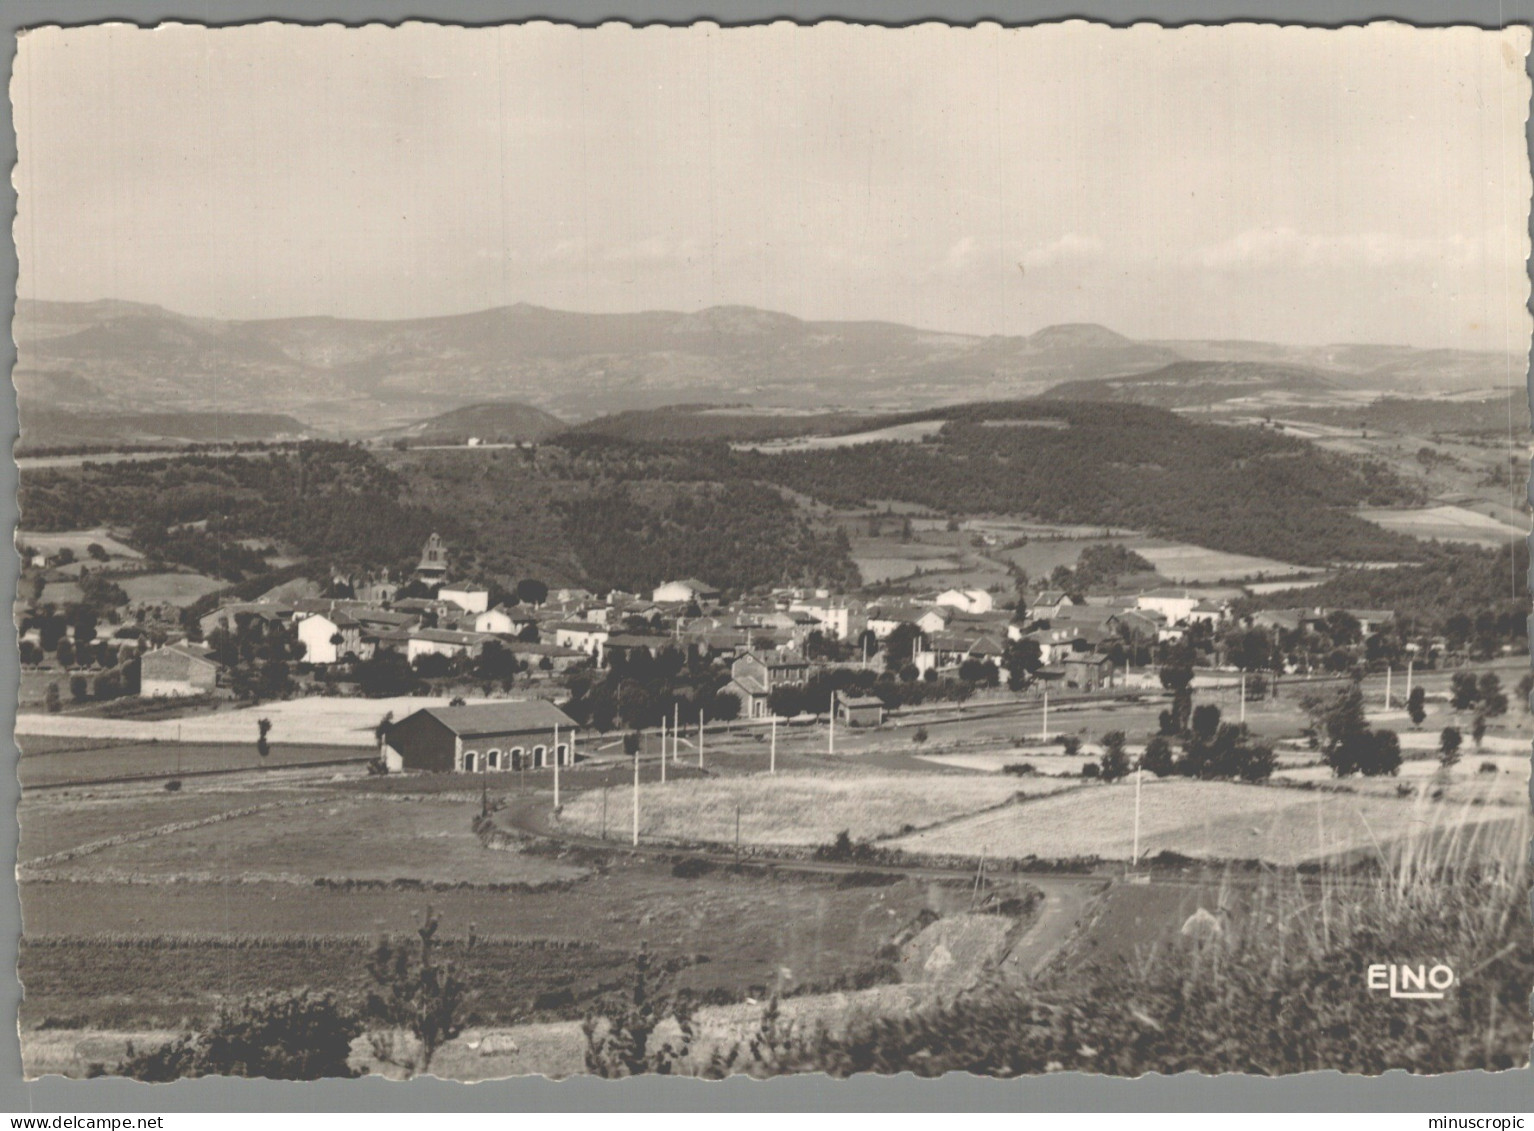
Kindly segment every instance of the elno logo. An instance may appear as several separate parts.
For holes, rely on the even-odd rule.
[[[1389,997],[1399,999],[1430,1000],[1443,999],[1447,990],[1455,984],[1456,977],[1452,968],[1443,964],[1432,965],[1372,964],[1367,969],[1368,987],[1371,991],[1388,990]]]

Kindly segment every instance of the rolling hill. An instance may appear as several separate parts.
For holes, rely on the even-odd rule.
[[[955,334],[877,321],[812,321],[744,306],[715,307],[694,312],[578,313],[520,304],[467,313],[386,322],[321,316],[240,321],[190,317],[153,305],[116,301],[74,303],[21,300],[16,309],[17,388],[28,401],[79,412],[252,412],[288,414],[316,432],[365,437],[417,423],[437,413],[492,402],[516,402],[572,420],[702,401],[796,410],[822,409],[867,414],[907,411],[969,400],[1017,398],[1069,383],[1116,380],[1194,362],[1235,365],[1217,381],[1201,370],[1205,388],[1249,383],[1240,366],[1262,365],[1271,389],[1294,386],[1310,397],[1327,382],[1386,391],[1457,391],[1506,382],[1510,364],[1502,355],[1361,345],[1308,348],[1241,342],[1145,342],[1091,323],[1050,326],[1025,336]],[[1178,396],[1162,385],[1113,386],[1109,400],[1144,393],[1161,405]],[[1071,395],[1101,396],[1084,388]]]
[[[400,438],[422,443],[461,443],[475,437],[488,442],[537,442],[566,429],[566,423],[558,417],[527,404],[513,401],[495,401],[464,406],[384,433],[384,438]]]
[[[1199,408],[1255,399],[1292,399],[1309,403],[1326,400],[1341,387],[1337,380],[1311,367],[1268,361],[1188,361],[1184,360],[1141,374],[1122,377],[1066,382],[1051,388],[1046,395],[1054,399],[1111,401],[1143,404],[1166,408]]]

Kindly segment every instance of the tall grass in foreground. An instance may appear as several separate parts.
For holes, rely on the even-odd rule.
[[[1148,1072],[1244,1072],[1270,1075],[1328,1069],[1370,1074],[1398,1068],[1420,1073],[1509,1068],[1528,1063],[1531,1037],[1530,992],[1534,984],[1526,818],[1428,831],[1392,848],[1379,847],[1373,872],[1272,873],[1253,884],[1229,875],[1199,928],[1112,964],[1073,967],[1067,954],[1051,973],[1030,986],[991,984],[906,1016],[853,1019],[843,1026],[793,1033],[775,1014],[758,1037],[728,1060],[728,1069],[765,1075],[803,1071],[938,1074],[954,1070],[1005,1076],[1071,1070],[1133,1076]],[[1450,965],[1457,979],[1442,1001],[1400,1000],[1368,987],[1367,968],[1375,963]]]

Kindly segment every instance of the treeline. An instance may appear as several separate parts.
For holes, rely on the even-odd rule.
[[[1352,513],[1353,506],[1419,502],[1416,492],[1381,464],[1341,457],[1269,430],[1209,425],[1146,406],[1033,401],[964,407],[948,413],[950,421],[930,443],[883,443],[771,456],[736,452],[733,458],[742,471],[836,505],[861,507],[881,498],[906,501],[951,514],[984,512],[1026,514],[1042,521],[1133,528],[1221,550],[1317,565],[1339,560],[1413,560],[1420,554],[1416,541],[1369,524]]]
[[[1269,593],[1242,602],[1236,611],[1242,614],[1259,609],[1297,607],[1375,608],[1395,610],[1399,621],[1447,638],[1450,649],[1492,654],[1507,642],[1523,650],[1527,645],[1527,621],[1531,605],[1527,588],[1530,562],[1527,542],[1520,540],[1506,547],[1492,548],[1435,543],[1426,544],[1422,563],[1389,568],[1347,570],[1316,587]]]
[[[285,450],[239,457],[194,455],[28,471],[20,479],[19,502],[25,529],[51,532],[100,525],[130,528],[130,543],[160,561],[181,564],[234,583],[265,571],[266,555],[245,545],[248,541],[280,542],[308,558],[341,568],[411,567],[426,537],[435,530],[465,546],[472,540],[467,528],[444,516],[402,501],[404,482],[366,451],[346,444],[311,442]]]
[[[845,531],[818,532],[780,492],[755,483],[737,482],[677,489],[668,500],[648,502],[628,487],[616,487],[556,504],[572,544],[593,586],[643,592],[668,579],[697,576],[732,592],[794,582],[847,590],[861,585]]]

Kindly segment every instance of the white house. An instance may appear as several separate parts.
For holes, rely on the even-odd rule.
[[[486,612],[488,608],[489,594],[484,590],[443,587],[437,594],[439,600],[452,602],[465,612],[477,614]]]
[[[450,657],[462,654],[479,655],[486,641],[493,638],[483,634],[437,629],[418,629],[410,633],[407,645],[407,659],[412,663],[421,655],[436,654]]]
[[[339,662],[348,652],[361,656],[362,626],[348,614],[333,610],[330,614],[316,613],[297,621],[296,636],[305,645],[304,658],[307,662],[317,664],[333,664]]]
[[[1199,595],[1184,589],[1159,588],[1138,595],[1136,604],[1138,608],[1156,612],[1164,616],[1169,624],[1174,625],[1186,622],[1201,600]]]
[[[546,640],[552,634],[552,642],[559,647],[579,651],[593,658],[599,665],[602,661],[603,650],[610,633],[605,626],[589,622],[573,621],[556,621],[542,626],[541,633]]]
[[[985,590],[977,588],[955,589],[940,592],[934,603],[970,613],[985,613],[993,610],[994,602],[991,594]]]
[[[822,597],[811,597],[794,600],[790,605],[790,612],[803,613],[814,619],[821,631],[836,639],[848,640],[862,633],[868,622],[862,603],[854,599]]]

